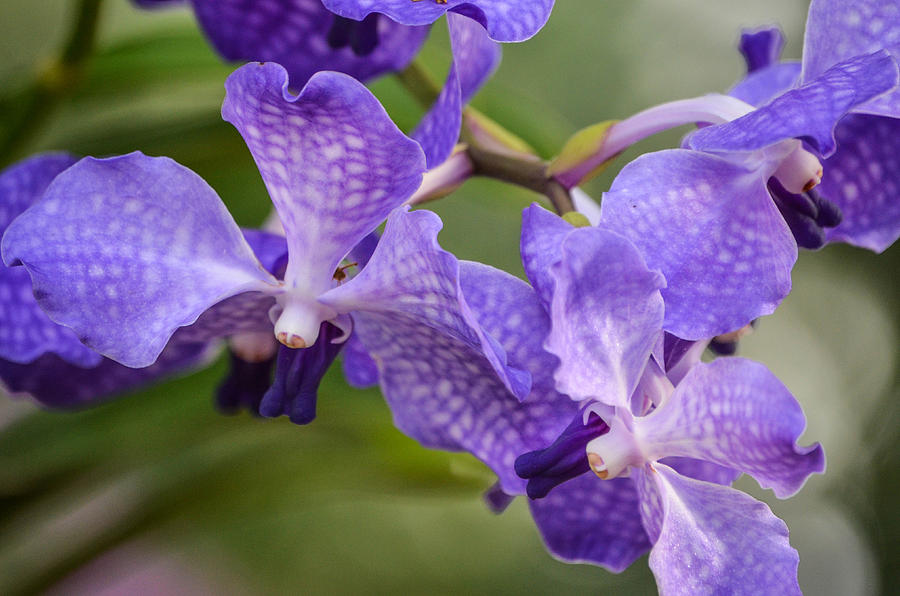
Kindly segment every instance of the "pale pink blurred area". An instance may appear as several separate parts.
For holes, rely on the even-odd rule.
[[[233,573],[225,570],[223,563],[212,563],[204,557],[199,557],[166,551],[164,547],[147,540],[137,540],[115,548],[101,554],[63,579],[45,593],[49,596],[179,596],[183,595],[200,596],[243,596],[251,593]]]

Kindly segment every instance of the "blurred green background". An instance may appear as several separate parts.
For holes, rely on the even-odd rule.
[[[79,413],[43,412],[27,401],[0,395],[0,593],[94,594],[113,589],[132,594],[267,594],[654,593],[645,557],[620,576],[587,566],[558,563],[546,553],[521,498],[499,517],[488,512],[479,498],[492,476],[470,456],[427,451],[395,430],[378,392],[348,389],[336,366],[322,386],[318,419],[308,427],[247,416],[223,417],[212,408],[211,392],[225,371],[221,360],[212,368]],[[794,274],[795,290],[776,314],[764,319],[741,347],[741,354],[768,363],[802,402],[810,420],[804,442],[822,441],[829,458],[827,475],[812,478],[798,497],[780,502],[744,477],[737,486],[766,501],[791,527],[791,542],[800,551],[800,582],[807,594],[889,594],[899,583],[897,494],[900,489],[897,350],[900,314],[897,296],[899,247],[879,256],[842,246],[802,255]],[[740,27],[779,23],[788,35],[787,57],[799,58],[806,3],[777,1],[568,0],[559,2],[546,29],[528,43],[505,46],[503,66],[473,104],[529,141],[548,158],[575,129],[603,119],[620,118],[655,103],[725,89],[743,73],[735,47]],[[10,147],[9,157],[52,148],[99,156],[133,151],[170,156],[204,176],[243,225],[259,225],[269,209],[268,198],[247,150],[234,130],[219,119],[224,79],[234,66],[223,65],[202,38],[188,9],[141,13],[125,0],[107,0],[102,7],[98,46],[80,85],[42,116],[31,137]],[[492,181],[474,180],[434,207],[446,222],[441,243],[461,257],[487,262],[518,274],[519,212],[537,197]],[[3,0],[0,10],[0,127],[9,132],[21,115],[24,91],[36,72],[62,45],[77,3],[70,0]],[[389,76],[371,85],[402,128],[411,129],[422,111]],[[422,56],[436,78],[447,72],[447,33],[439,22]],[[675,145],[678,132],[641,143],[616,164],[620,167],[639,152]],[[587,188],[597,198],[615,174],[610,171]]]

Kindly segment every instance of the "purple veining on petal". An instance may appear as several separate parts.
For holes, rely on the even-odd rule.
[[[574,230],[573,226],[555,214],[535,204],[523,209],[520,248],[521,256],[526,275],[540,298],[548,310],[552,301],[554,282],[551,276],[551,266],[563,258],[559,248],[566,236]]]
[[[70,409],[91,406],[160,379],[201,367],[209,362],[212,353],[207,344],[185,343],[176,342],[167,346],[153,365],[142,368],[129,368],[108,359],[102,359],[98,365],[85,368],[66,362],[56,355],[48,353],[28,364],[20,364],[0,359],[0,386],[9,393],[29,395],[45,406],[53,408]]]
[[[766,505],[736,490],[716,484],[686,478],[664,465],[657,464],[651,469],[638,471],[635,478],[643,506],[650,499],[657,501],[661,516],[658,536],[651,551],[649,562],[661,594],[690,595],[705,593],[738,594],[800,594],[797,578],[798,554],[789,544],[787,527]]]
[[[897,86],[898,76],[897,64],[887,51],[850,58],[830,68],[820,76],[798,88],[786,92],[768,104],[735,120],[696,131],[688,141],[692,149],[719,152],[750,152],[767,147],[785,139],[799,138],[807,142],[822,156],[828,157],[835,149],[833,130],[837,122],[849,111]]]
[[[343,352],[342,369],[348,384],[357,388],[369,388],[379,383],[378,366],[369,354],[356,335],[354,333],[347,341]]]
[[[843,221],[835,228],[828,231],[828,240],[846,242],[878,252],[884,250],[900,237],[900,129],[900,119],[866,115],[848,115],[838,125],[835,132],[839,150],[823,163],[826,173],[820,186],[815,189],[821,195],[839,206],[844,216]]]
[[[739,47],[740,51],[746,62],[748,74],[771,66],[779,61],[784,44],[784,37],[779,27],[768,27],[755,30],[746,30],[742,32]]]
[[[796,242],[765,188],[768,171],[701,152],[677,149],[647,154],[627,165],[616,178],[602,202],[603,224],[633,240],[646,260],[649,268],[662,270],[668,285],[662,292],[666,307],[665,330],[685,339],[704,339],[741,328],[755,318],[772,312],[791,289],[790,272],[797,256]]]
[[[676,388],[668,400],[647,416],[635,420],[635,435],[639,437],[649,460],[669,456],[683,456],[716,463],[751,475],[765,488],[772,488],[778,497],[784,498],[797,492],[810,474],[824,472],[824,452],[819,444],[801,448],[796,442],[807,425],[802,410],[787,388],[761,364],[740,358],[720,358],[710,363],[696,365]]]
[[[687,477],[722,485],[729,486],[743,473],[739,471],[710,462],[686,457],[667,457],[660,460],[660,463],[664,464],[672,468],[680,474]]]
[[[459,264],[454,256],[439,247],[436,238],[442,224],[436,215],[427,211],[410,212],[401,207],[391,214],[382,237],[368,265],[351,281],[333,289],[320,297],[321,302],[341,312],[392,312],[440,332],[454,336],[484,356],[513,394],[522,398],[528,393],[531,380],[530,373],[510,365],[502,347],[481,329],[463,298],[459,283]],[[367,349],[371,352],[372,347],[364,340]]]
[[[379,366],[382,391],[393,413],[397,427],[428,447],[468,451],[486,463],[498,476],[504,491],[510,494],[524,494],[525,482],[514,473],[514,459],[522,453],[543,447],[554,440],[575,414],[577,407],[568,397],[559,394],[553,389],[551,377],[554,358],[541,349],[540,344],[549,327],[547,315],[529,286],[510,275],[480,264],[461,262],[460,280],[465,296],[480,324],[507,353],[511,365],[533,371],[535,375],[532,392],[523,404],[509,392],[488,360],[469,344],[447,333],[441,333],[399,313],[373,310],[355,313],[356,332]],[[382,243],[388,239],[388,229]]]
[[[880,0],[857,0],[850,2],[839,0],[814,0],[810,5],[804,40],[803,57],[803,82],[809,81],[823,73],[834,64],[852,57],[900,45],[900,8],[895,2]],[[900,108],[900,88],[869,103],[863,108],[869,113],[898,117]]]
[[[417,53],[428,34],[428,27],[410,27],[376,15],[366,20],[367,28],[357,25],[344,44],[336,45],[328,38],[338,20],[343,20],[326,9],[319,0],[268,0],[264,2],[253,0],[191,0],[194,10],[201,27],[219,54],[229,61],[271,61],[283,65],[290,75],[291,86],[299,88],[316,72],[328,70],[346,73],[361,81],[404,68]]]
[[[560,249],[562,258],[551,267],[554,288],[551,306],[552,329],[545,345],[548,351],[560,358],[561,363],[555,374],[558,389],[577,400],[592,398],[609,405],[626,407],[661,332],[664,307],[659,290],[665,287],[665,280],[657,272],[649,270],[634,246],[624,237],[602,228],[577,228],[564,239]]]
[[[65,361],[81,366],[93,366],[101,362],[101,355],[81,344],[72,331],[51,321],[38,305],[32,293],[31,277],[23,267],[0,267],[0,358],[16,363],[28,363],[47,353],[56,354]],[[0,236],[4,233],[13,220],[38,200],[55,177],[77,161],[75,157],[60,153],[48,153],[29,158],[9,167],[0,174]]]
[[[245,140],[258,166],[283,224],[288,242],[290,257],[285,279],[289,286],[302,285],[314,296],[331,287],[332,274],[344,256],[385,218],[391,209],[403,203],[418,188],[425,165],[420,147],[400,132],[373,95],[357,81],[340,73],[324,72],[313,76],[298,96],[293,96],[287,90],[287,73],[278,64],[253,64],[238,69],[226,81],[227,96],[222,109],[223,118],[235,125]]]
[[[153,158],[137,153],[100,160],[87,157],[57,176],[41,200],[15,220],[2,239],[3,257],[7,264],[23,264],[31,275],[38,302],[53,320],[74,329],[82,341],[99,352],[129,366],[140,367],[153,363],[177,327],[193,323],[206,309],[228,297],[250,290],[276,291],[275,279],[262,268],[228,212],[213,190],[193,172],[166,158]]]
[[[630,478],[601,481],[592,474],[586,474],[562,484],[543,499],[529,501],[531,512],[549,551],[557,558],[565,562],[597,564],[615,573],[621,572],[650,548],[650,543],[641,522],[638,495]]]
[[[323,0],[324,5],[334,13],[355,20],[361,20],[367,15],[373,12],[383,13],[400,23],[408,25],[425,25],[433,22],[449,11],[465,15],[483,25],[493,40],[503,42],[524,41],[538,32],[548,19],[553,6],[553,0],[533,0],[527,3],[518,3],[511,0],[448,0],[444,2],[436,2],[429,0],[414,2],[407,0],[375,0],[363,3],[358,0]]]

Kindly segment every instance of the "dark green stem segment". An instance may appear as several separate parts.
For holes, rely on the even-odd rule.
[[[425,110],[429,109],[439,96],[440,92],[440,87],[422,66],[419,62],[414,60],[404,69],[395,73],[396,78],[419,103]]]
[[[18,107],[17,114],[0,142],[0,164],[4,165],[19,157],[19,153],[37,133],[65,96],[77,87],[82,78],[85,64],[92,54],[95,43],[102,0],[78,0],[76,18],[68,37],[58,56],[43,68],[37,75],[34,81],[25,89],[17,100]]]
[[[475,145],[469,145],[467,150],[474,167],[473,175],[484,176],[511,183],[531,190],[547,197],[559,215],[575,211],[574,205],[568,190],[548,174],[548,164],[536,156],[531,157],[518,154],[514,155],[491,151]]]

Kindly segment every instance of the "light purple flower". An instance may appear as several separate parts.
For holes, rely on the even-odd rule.
[[[28,395],[47,406],[65,408],[88,405],[135,387],[181,371],[187,371],[208,361],[210,354],[209,345],[196,342],[182,342],[168,346],[153,366],[138,370],[126,367],[103,357],[80,342],[72,330],[54,323],[40,308],[32,293],[31,279],[25,269],[0,267],[0,384],[10,393]],[[78,160],[74,156],[60,153],[48,153],[30,157],[0,172],[0,235],[24,211],[39,199],[54,178]]]
[[[673,337],[662,338],[659,325],[631,326],[660,296],[642,282],[649,274],[639,257],[625,258],[630,246],[614,240],[619,236],[602,228],[565,229],[533,207],[522,235],[526,269],[554,313],[547,349],[561,360],[555,379],[573,397],[582,399],[582,412],[551,446],[519,457],[516,470],[529,479],[528,492],[533,498],[532,511],[550,550],[566,561],[592,562],[619,572],[652,544],[650,564],[663,594],[730,593],[799,593],[796,577],[798,557],[787,541],[787,529],[764,505],[728,487],[738,472],[748,473],[782,499],[796,492],[808,476],[825,468],[821,446],[799,447],[795,443],[806,425],[801,409],[786,388],[762,365],[739,358],[723,358],[707,364],[698,361],[705,342],[686,342]],[[639,352],[603,349],[603,339],[615,337],[620,346],[646,346]],[[596,370],[604,380],[611,369],[619,375],[597,383],[591,373]],[[588,468],[605,480],[590,480]],[[615,282],[630,299],[621,300]],[[630,365],[636,357],[644,358],[640,367]],[[556,333],[569,341],[553,341]]]
[[[618,129],[609,136],[618,144],[683,122],[698,121],[712,124],[689,135],[685,148],[646,154],[624,167],[602,202],[602,222],[630,238],[643,253],[650,267],[659,269],[667,278],[665,329],[683,338],[700,339],[736,330],[759,316],[771,313],[790,290],[790,272],[797,255],[797,244],[814,249],[825,241],[823,229],[840,222],[840,214],[830,202],[807,192],[821,180],[822,168],[819,158],[833,155],[836,145],[832,130],[852,110],[862,108],[897,86],[897,64],[885,50],[848,59],[801,86],[785,92],[758,109],[733,97],[710,96],[659,106],[616,125]]]
[[[336,14],[358,21],[362,20],[371,13],[383,13],[396,21],[408,25],[426,25],[432,23],[445,14],[457,13],[473,19],[486,29],[491,39],[501,42],[513,42],[526,40],[538,32],[548,19],[553,6],[553,0],[530,0],[526,2],[514,2],[510,0],[422,0],[418,1],[402,0],[322,0],[326,7]]]
[[[467,359],[487,362],[514,394],[528,392],[528,375],[507,366],[505,352],[484,334],[460,297],[456,260],[435,243],[440,225],[435,214],[397,209],[419,186],[425,165],[421,148],[397,129],[373,95],[349,76],[331,72],[315,74],[297,97],[287,92],[287,73],[279,65],[253,63],[240,68],[227,80],[223,115],[243,136],[259,168],[285,232],[288,256],[282,279],[273,275],[251,248],[213,190],[194,173],[170,160],[136,153],[108,159],[85,158],[56,178],[40,201],[18,218],[2,239],[4,262],[24,265],[31,275],[41,307],[56,321],[73,328],[87,345],[127,366],[150,366],[174,333],[183,341],[267,330],[291,351],[282,352],[276,377],[290,385],[285,392],[274,386],[259,405],[263,414],[288,414],[299,423],[310,420],[310,394],[302,383],[289,383],[302,368],[305,379],[317,381],[335,352],[323,343],[344,341],[353,328],[352,312],[361,326],[367,315],[387,326],[393,336],[402,330],[416,354],[416,341],[429,343],[445,335],[467,350]],[[344,257],[387,217],[386,230],[367,265],[349,282]],[[367,344],[365,349],[374,354],[383,346]],[[329,324],[341,332],[320,334]],[[322,354],[308,367],[311,351]]]
[[[228,61],[270,61],[282,64],[288,71],[292,87],[300,88],[316,71],[331,70],[346,73],[362,81],[404,68],[417,53],[428,33],[428,27],[411,27],[375,14],[358,22],[335,15],[323,6],[321,0],[269,0],[262,2],[251,0],[189,0],[204,32],[220,55]],[[137,0],[137,4],[150,8],[160,5],[170,5],[179,0]]]

